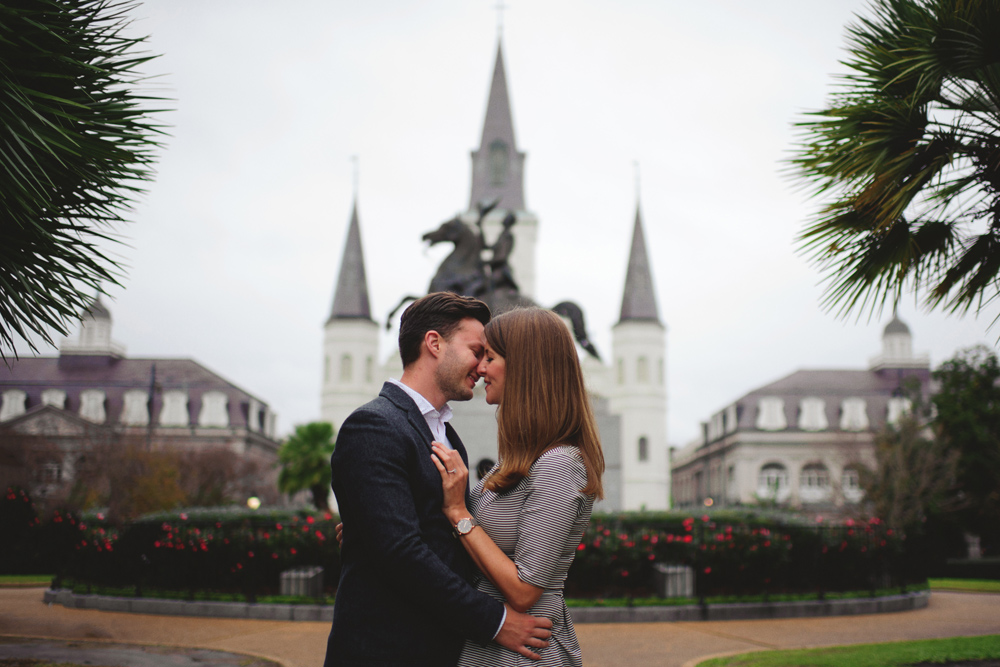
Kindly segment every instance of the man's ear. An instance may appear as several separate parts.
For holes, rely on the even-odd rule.
[[[436,359],[440,357],[443,351],[443,338],[437,331],[431,330],[426,332],[423,341],[424,345],[432,356]]]

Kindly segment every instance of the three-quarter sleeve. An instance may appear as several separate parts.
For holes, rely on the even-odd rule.
[[[514,556],[519,578],[526,583],[545,589],[561,589],[572,561],[582,533],[580,522],[589,520],[589,512],[585,512],[593,500],[580,491],[587,483],[586,469],[576,447],[564,446],[550,450],[536,461],[526,479],[527,491],[517,525],[517,539]]]

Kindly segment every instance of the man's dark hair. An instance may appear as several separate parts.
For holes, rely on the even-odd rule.
[[[436,292],[418,299],[407,308],[401,316],[399,334],[399,350],[404,369],[419,358],[421,347],[425,334],[430,331],[435,331],[447,340],[458,327],[461,321],[467,318],[473,318],[485,325],[489,322],[491,315],[489,308],[485,303],[472,297],[460,296],[450,292]]]

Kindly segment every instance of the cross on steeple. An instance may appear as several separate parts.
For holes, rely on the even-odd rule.
[[[636,202],[640,201],[641,194],[640,185],[640,171],[639,162],[636,160],[633,161],[634,171],[635,184]]]
[[[354,200],[357,201],[359,188],[359,159],[358,155],[353,155],[350,157],[353,167],[353,192]]]
[[[497,26],[498,36],[502,36],[503,30],[503,12],[508,6],[503,3],[503,0],[499,0],[497,4],[493,7],[497,10]]]

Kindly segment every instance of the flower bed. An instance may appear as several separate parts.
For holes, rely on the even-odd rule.
[[[694,570],[696,596],[772,597],[787,594],[813,593],[821,597],[830,592],[909,587],[927,580],[905,553],[905,540],[876,519],[831,525],[807,523],[800,517],[742,512],[718,512],[697,516],[669,513],[628,513],[595,515],[580,545],[565,586],[568,598],[654,598],[654,563],[684,564]],[[317,565],[324,567],[324,595],[334,595],[341,565],[334,532],[337,516],[305,510],[202,509],[149,515],[125,526],[114,526],[100,514],[75,516],[56,513],[46,522],[24,509],[20,494],[10,502],[20,510],[21,542],[34,535],[35,545],[8,551],[46,554],[37,565],[71,582],[78,591],[94,586],[128,589],[141,597],[151,591],[174,591],[190,600],[205,591],[239,595],[248,600],[279,593],[280,572],[297,567]]]

